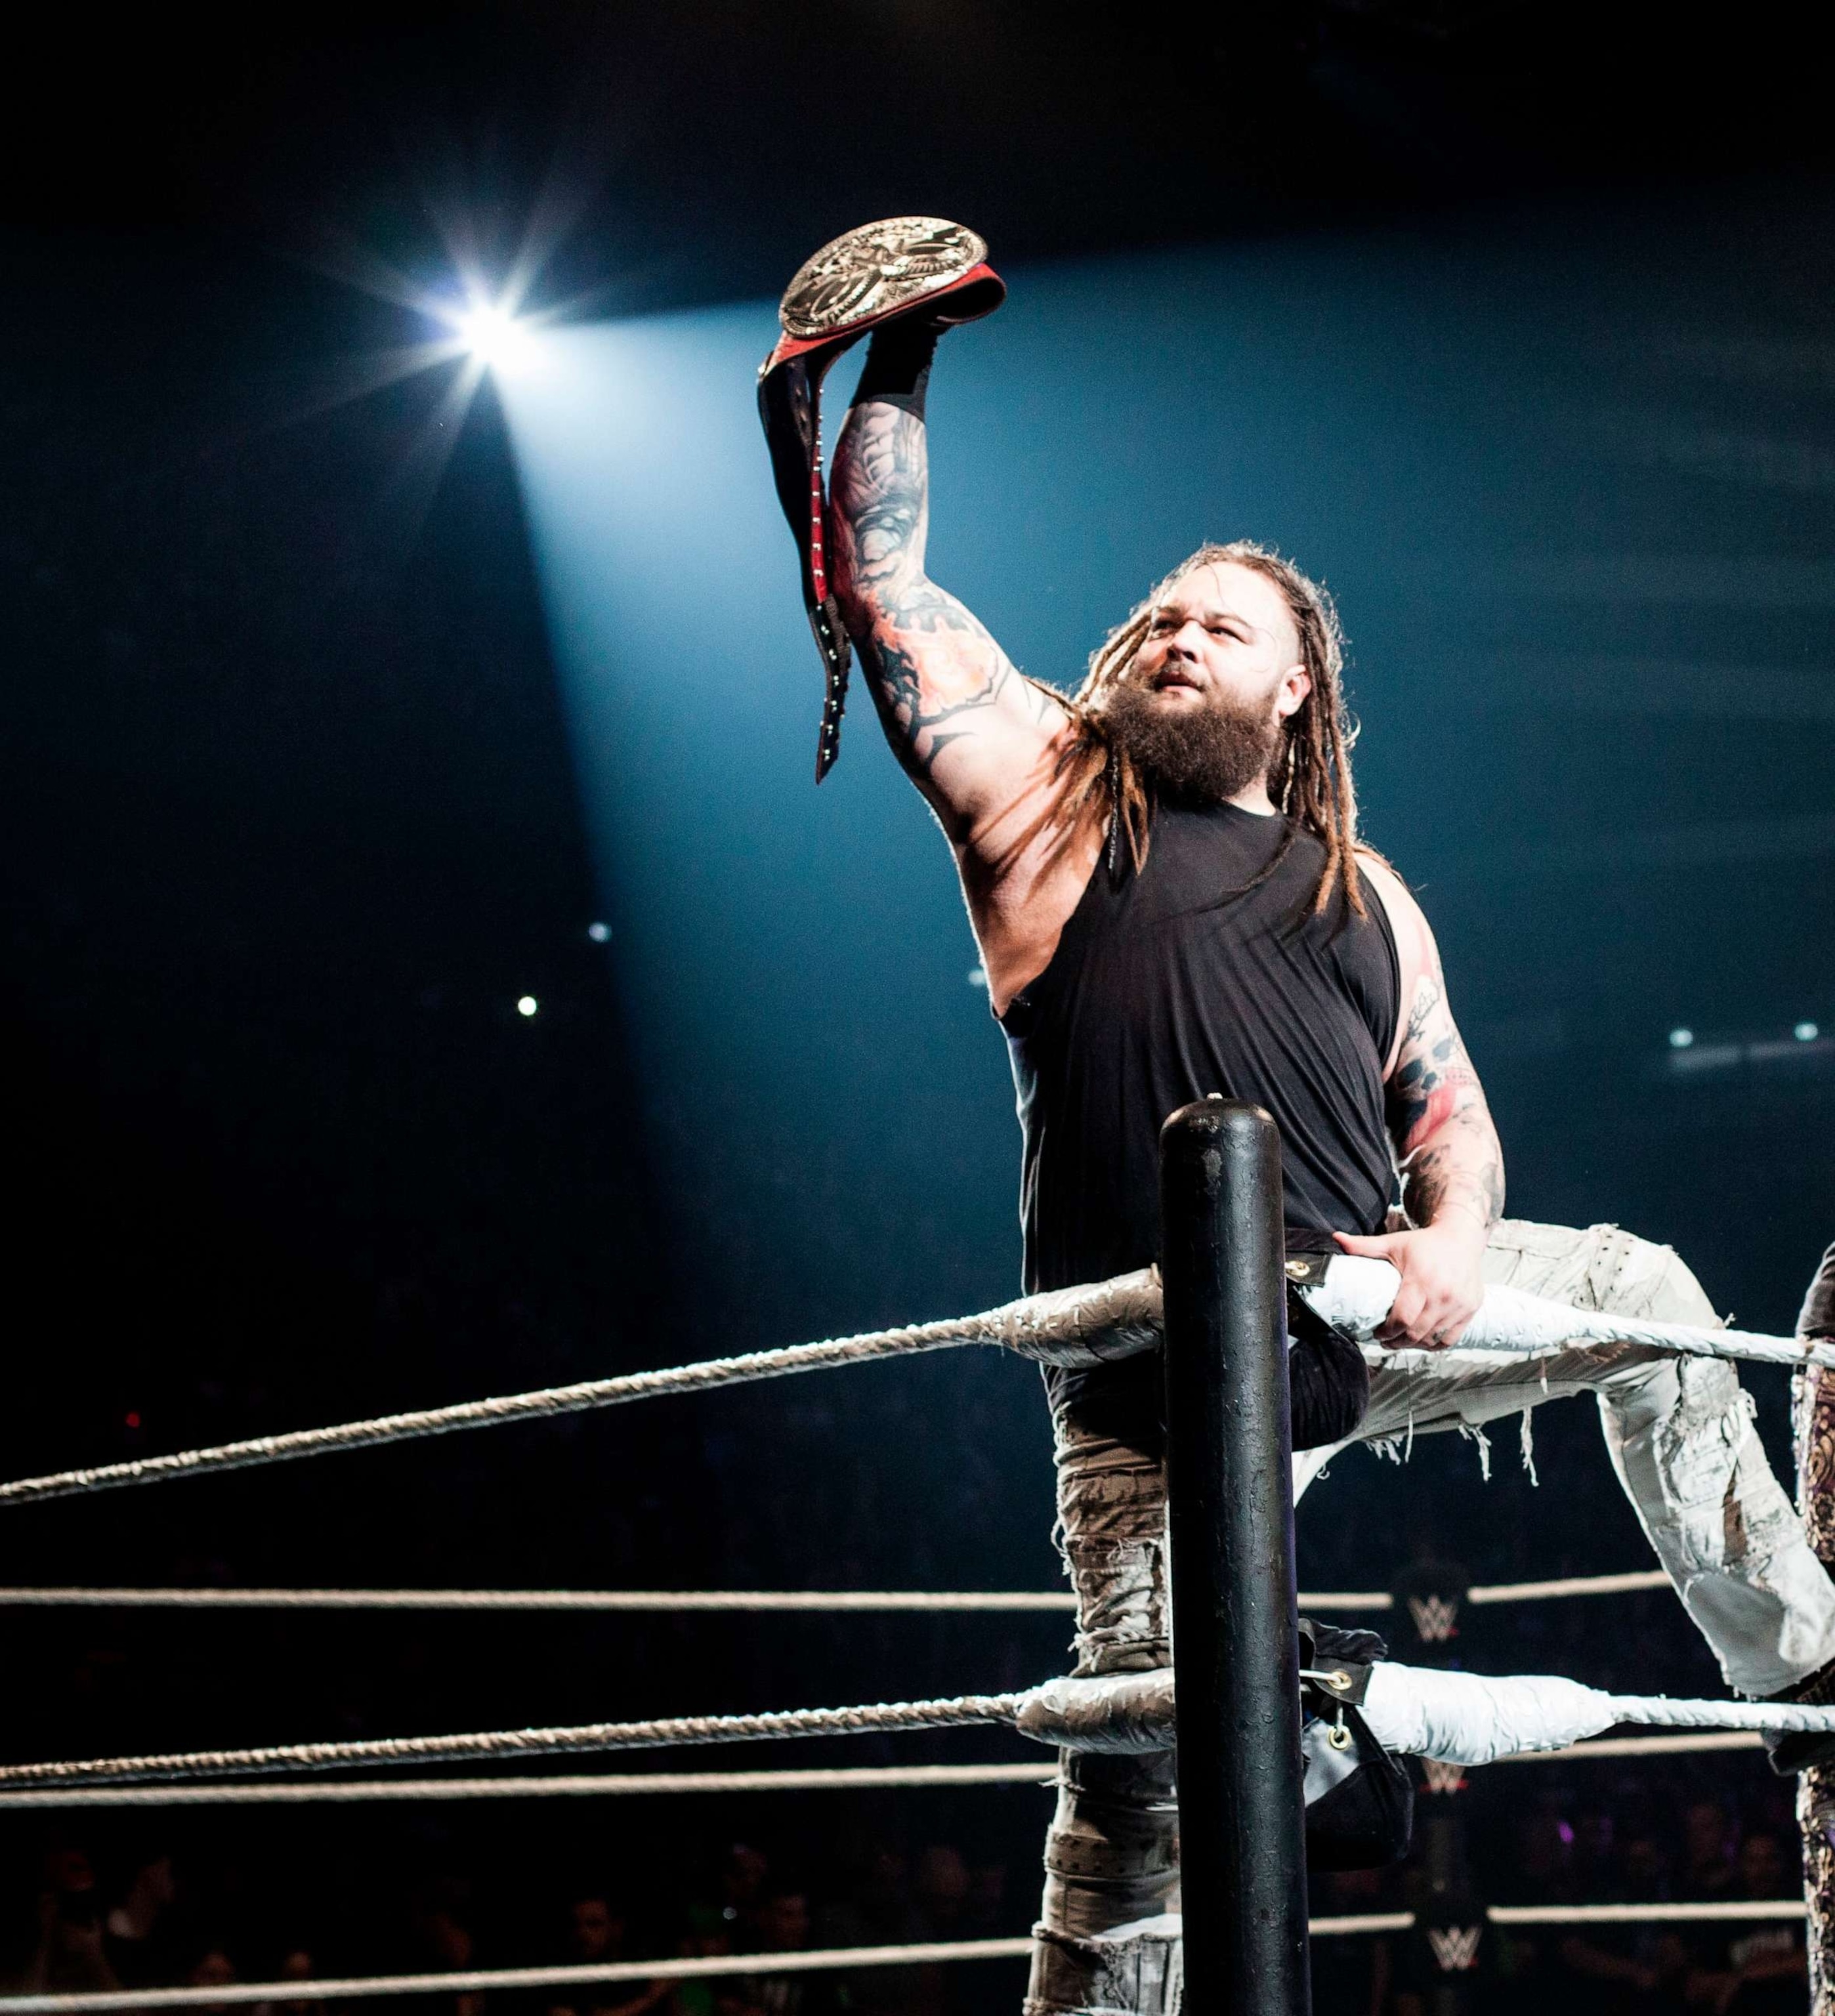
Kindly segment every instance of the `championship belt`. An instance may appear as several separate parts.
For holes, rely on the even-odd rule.
[[[819,783],[836,761],[850,664],[850,644],[826,570],[826,501],[821,459],[820,394],[823,379],[837,358],[873,328],[905,315],[922,312],[944,324],[966,323],[991,312],[1005,299],[1005,285],[987,263],[985,242],[963,226],[934,218],[905,216],[858,227],[822,247],[798,270],[780,303],[781,339],[759,369],[758,399],[779,500],[798,545],[804,606],[822,661],[826,687],[815,768]]]

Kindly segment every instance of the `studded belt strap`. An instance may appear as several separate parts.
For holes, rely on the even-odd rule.
[[[779,304],[783,337],[759,369],[758,399],[779,499],[798,546],[804,606],[823,664],[826,690],[815,774],[819,783],[837,758],[849,671],[850,646],[829,577],[820,413],[822,382],[837,358],[873,328],[912,312],[928,312],[941,321],[964,323],[992,312],[1005,298],[1005,284],[986,263],[987,246],[977,235],[944,219],[897,218],[860,227],[825,246],[800,268]]]

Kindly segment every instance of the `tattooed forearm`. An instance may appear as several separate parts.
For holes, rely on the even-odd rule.
[[[975,728],[975,716],[1013,701],[1024,683],[990,634],[966,607],[929,580],[923,570],[928,517],[927,455],[923,423],[898,405],[869,401],[851,409],[837,448],[831,494],[833,557],[837,590],[849,629],[858,644],[887,735],[906,769],[921,783],[930,781],[941,752]]]
[[[1470,1216],[1486,1232],[1502,1213],[1504,1179],[1501,1148],[1478,1078],[1446,1005],[1441,977],[1436,962],[1419,980],[1395,1069],[1388,1086],[1390,1124],[1404,1179],[1404,1201],[1410,1219],[1416,1225],[1428,1225],[1454,1211]]]
[[[838,592],[851,617],[866,617],[874,598],[923,577],[928,524],[927,441],[924,422],[897,405],[872,401],[851,409],[837,447],[830,495],[836,524]]]

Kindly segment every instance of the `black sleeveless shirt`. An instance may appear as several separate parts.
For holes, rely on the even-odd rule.
[[[1099,862],[1045,971],[1013,999],[1004,1016],[1024,1133],[1023,1222],[1028,1292],[1101,1280],[1149,1264],[1159,1253],[1157,1134],[1168,1113],[1209,1093],[1254,1100],[1272,1114],[1279,1130],[1289,1226],[1365,1233],[1381,1230],[1395,1180],[1384,1112],[1383,1072],[1397,1026],[1400,981],[1394,942],[1382,905],[1366,880],[1362,919],[1339,895],[1321,916],[1310,908],[1325,856],[1322,842],[1285,819],[1225,805],[1157,808],[1146,865],[1136,875],[1124,847],[1116,873]],[[1265,881],[1254,884],[1291,831],[1292,844]]]

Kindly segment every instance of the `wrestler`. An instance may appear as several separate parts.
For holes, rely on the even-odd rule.
[[[877,329],[835,455],[829,527],[831,576],[891,747],[950,841],[1015,1077],[1024,1139],[1022,1211],[1028,1291],[1098,1280],[1148,1264],[1157,1252],[1157,1135],[1169,1111],[1211,1093],[1255,1101],[1279,1123],[1290,1245],[1329,1246],[1392,1262],[1401,1280],[1383,1340],[1434,1350],[1454,1345],[1491,1280],[1581,1305],[1712,1324],[1712,1306],[1675,1253],[1602,1226],[1585,1232],[1505,1221],[1502,1157],[1482,1091],[1453,1018],[1431,929],[1398,876],[1357,838],[1336,617],[1325,592],[1285,560],[1250,542],[1200,548],[1110,635],[1074,698],[1021,675],[971,612],[927,578],[925,391],[938,327],[914,315]],[[1755,1696],[1822,1700],[1834,1694],[1835,1594],[1766,1463],[1731,1366],[1599,1348],[1556,1392],[1596,1390],[1614,1463],[1653,1547],[1734,1688]],[[1066,1755],[1028,1998],[1031,2011],[1163,2007],[1177,1992],[1177,1812],[1170,1758]],[[1146,1669],[1168,1663],[1160,1366],[1150,1356],[1079,1371],[1048,1369],[1065,1555],[1078,1598],[1078,1674]],[[1374,1373],[1361,1438],[1480,1424],[1538,1404],[1545,1390],[1519,1370],[1474,1370],[1451,1353],[1446,1377]],[[1800,1768],[1818,1738],[1774,1746],[1781,1768]]]

